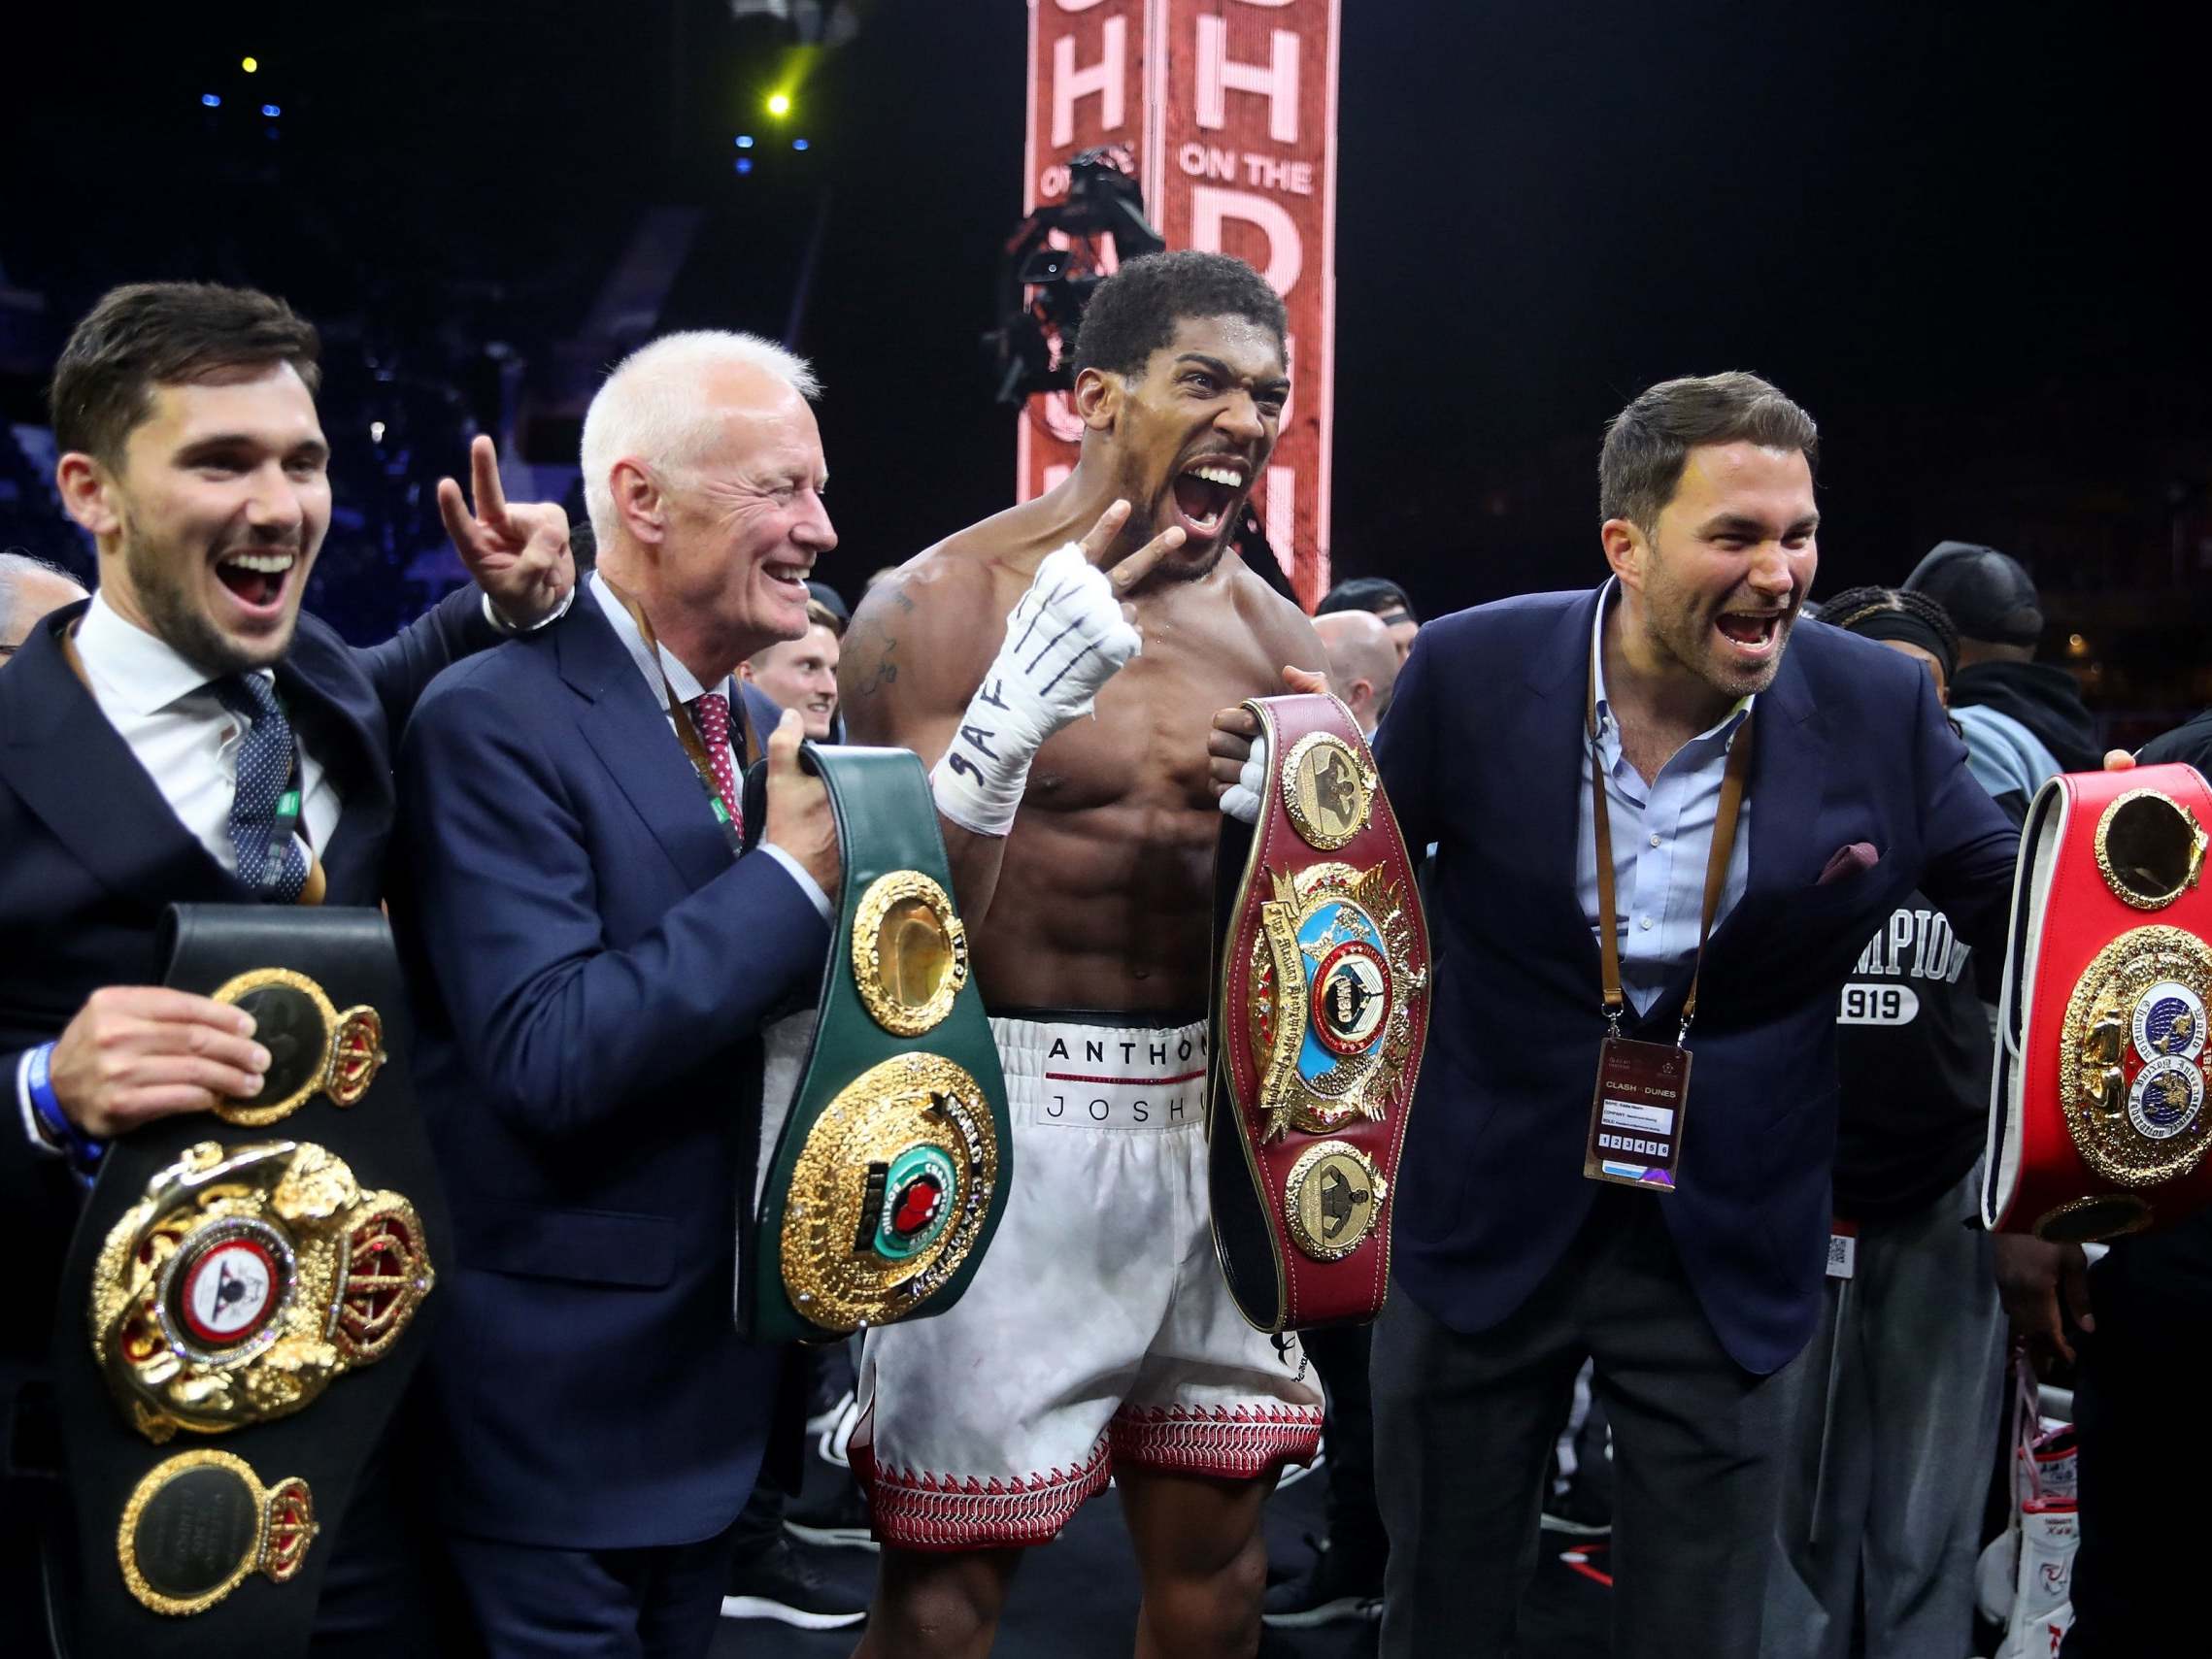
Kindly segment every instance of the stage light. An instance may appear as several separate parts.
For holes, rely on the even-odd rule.
[[[250,75],[257,72],[259,66],[257,58],[250,55],[243,58],[241,62],[241,68],[243,72]]]
[[[266,104],[261,107],[261,113],[263,116],[272,119],[281,116],[282,113],[281,107],[274,104]]]
[[[204,107],[212,109],[220,107],[221,101],[220,97],[213,93],[202,94],[200,101]]]
[[[382,443],[385,429],[385,423],[380,420],[370,422],[369,430],[372,442]]]
[[[793,139],[792,145],[793,150],[804,151],[810,148],[809,140],[803,137]]]
[[[735,140],[736,149],[751,149],[754,144],[754,138],[749,134],[739,134]]]
[[[734,171],[740,175],[748,175],[754,170],[754,163],[751,157],[738,157],[734,163]]]
[[[791,108],[791,99],[787,93],[779,91],[774,93],[768,98],[766,106],[768,113],[779,117],[788,116]]]

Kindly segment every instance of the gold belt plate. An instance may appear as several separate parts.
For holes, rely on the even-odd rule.
[[[2067,1128],[2084,1161],[2097,1176],[2125,1186],[2146,1187],[2174,1179],[2196,1168],[2212,1136],[2212,1116],[2205,1112],[2206,1006],[2212,1003],[2212,947],[2185,929],[2146,925],[2127,932],[2100,950],[2078,981],[2069,999],[2060,1040],[2059,1089]]]

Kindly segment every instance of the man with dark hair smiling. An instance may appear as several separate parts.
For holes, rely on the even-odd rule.
[[[1257,1639],[1262,1582],[1261,1504],[1281,1464],[1312,1455],[1321,1405],[1294,1340],[1275,1344],[1243,1321],[1228,1294],[1212,1245],[1202,1122],[1211,941],[1208,897],[1218,829],[1204,761],[1207,714],[1222,702],[1281,691],[1285,664],[1319,667],[1323,649],[1303,617],[1232,551],[1231,532],[1272,450],[1289,387],[1282,302],[1248,265],[1217,253],[1178,252],[1128,261],[1094,293],[1076,347],[1073,406],[1085,424],[1079,464],[1056,487],[944,541],[868,589],[849,634],[840,681],[854,740],[911,747],[928,762],[956,890],[1008,1079],[1016,1175],[1001,1229],[961,1304],[939,1317],[869,1333],[860,1383],[871,1413],[853,1446],[885,1548],[877,1607],[861,1653],[922,1659],[987,1652],[1022,1547],[1046,1542],[1113,1476],[1144,1581],[1137,1652],[1244,1656]]]
[[[1407,842],[1438,844],[1428,908],[1437,966],[1430,1037],[1400,1171],[1391,1295],[1373,1338],[1378,1485],[1390,1537],[1383,1641],[1386,1655],[1500,1655],[1512,1649],[1521,1592],[1534,1567],[1545,1455],[1586,1357],[1615,1434],[1614,1653],[1750,1659],[1757,1648],[1783,1440],[1777,1374],[1805,1346],[1820,1307],[1836,1126],[1835,1025],[1839,988],[1876,924],[1917,886],[1978,949],[1999,950],[2016,837],[1967,770],[1927,673],[1894,651],[1795,619],[1816,574],[1813,420],[1763,380],[1731,373],[1653,385],[1610,423],[1600,463],[1600,541],[1613,577],[1598,590],[1525,596],[1431,621],[1420,632],[1374,749]],[[1216,786],[1237,781],[1249,722],[1218,713]]]
[[[16,1284],[50,1309],[78,1202],[72,1173],[95,1162],[104,1142],[155,1119],[255,1094],[271,1059],[241,1009],[161,986],[156,931],[170,903],[379,903],[395,800],[389,765],[396,733],[430,678],[457,656],[558,614],[573,586],[564,517],[555,510],[503,508],[486,440],[476,453],[477,517],[445,483],[448,525],[477,580],[384,647],[356,652],[299,607],[331,516],[328,448],[316,412],[317,332],[281,301],[250,289],[152,282],[111,290],[70,335],[50,388],[61,503],[98,546],[99,594],[44,617],[0,677],[0,937],[36,944],[0,961],[0,1079],[17,1111],[17,1132],[0,1137],[0,1202]],[[333,1515],[337,1551],[324,1586],[320,1642],[346,1632],[376,1653],[400,1650],[384,1622],[396,1609],[355,1549],[396,1543],[386,1526],[354,1528]],[[10,1321],[1,1344],[1,1415],[40,1388],[50,1325],[39,1315]],[[0,1502],[13,1527],[26,1508],[13,1489]],[[21,1568],[19,1543],[7,1538],[3,1572]],[[296,802],[288,824],[278,809],[280,783]]]

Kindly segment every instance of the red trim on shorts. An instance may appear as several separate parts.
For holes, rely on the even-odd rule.
[[[1051,1542],[1086,1502],[1106,1486],[1112,1463],[1107,1439],[1102,1436],[1087,1459],[1070,1469],[986,1481],[923,1471],[883,1469],[875,1461],[872,1446],[855,1439],[849,1450],[853,1470],[867,1492],[873,1534],[880,1542],[901,1548],[937,1551],[1030,1546]]]
[[[1233,1410],[1125,1407],[1111,1419],[1109,1431],[1116,1459],[1139,1468],[1238,1479],[1256,1479],[1288,1463],[1309,1463],[1319,1446],[1324,1419],[1321,1408],[1285,1405],[1237,1406]]]
[[[1052,1073],[1048,1072],[1042,1075],[1046,1080],[1070,1081],[1098,1084],[1120,1084],[1156,1085],[1179,1083],[1203,1078],[1208,1074],[1202,1069],[1163,1078],[1101,1076]]]

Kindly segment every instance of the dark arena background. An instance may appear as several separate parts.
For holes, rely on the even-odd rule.
[[[2196,238],[2206,215],[2202,23],[2075,0],[2016,4],[1340,0],[1334,138],[1333,382],[1325,521],[1301,512],[1292,569],[1397,580],[1424,617],[1518,592],[1596,581],[1595,455],[1603,420],[1654,380],[1742,367],[1771,378],[1822,422],[1819,597],[1858,583],[1896,583],[1938,540],[1987,543],[2026,562],[2045,597],[2043,658],[2074,671],[2109,743],[2140,743],[2212,702],[2212,308]],[[1030,17],[1021,0],[624,0],[291,6],[211,0],[191,8],[66,8],[15,17],[4,61],[6,214],[0,216],[0,543],[92,574],[91,548],[57,506],[44,382],[69,326],[113,283],[176,277],[252,284],[283,295],[322,329],[337,515],[306,603],[358,643],[381,640],[460,579],[432,493],[481,431],[499,439],[510,495],[582,501],[575,458],[583,410],[606,366],[655,332],[738,327],[786,341],[818,367],[838,547],[815,572],[855,601],[869,576],[1011,501],[1019,423],[989,336],[1007,324],[1006,250],[1022,225]],[[1127,1652],[1135,1576],[1112,1505],[1098,1503],[1021,1578],[1000,1650],[1033,1655]],[[1547,1549],[1527,1633],[1532,1659],[1604,1650],[1601,1546]],[[853,1635],[724,1623],[717,1653],[844,1654]],[[1276,1499],[1270,1543],[1286,1557],[1322,1525],[1319,1475]],[[1367,1652],[1373,1627],[1270,1635],[1270,1652]],[[863,1591],[875,1558],[848,1550],[839,1571]]]

